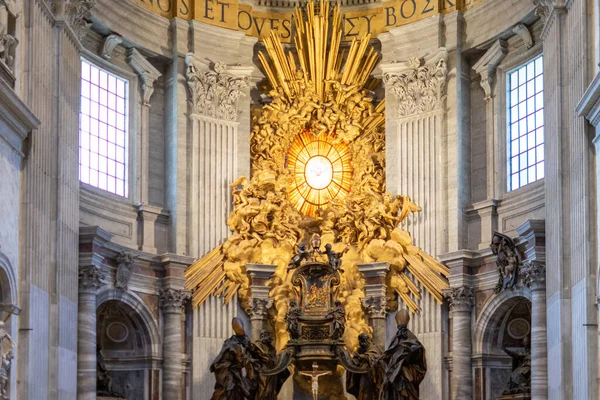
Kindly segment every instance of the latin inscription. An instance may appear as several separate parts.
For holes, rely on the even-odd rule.
[[[245,4],[241,4],[236,0],[128,0],[166,18],[176,17],[188,20],[194,19],[205,23],[230,29],[241,31],[250,36],[264,38],[274,31],[278,33],[284,41],[290,41],[293,34],[293,19],[292,12],[286,13],[276,13],[253,10],[252,6]],[[348,11],[343,13],[343,32],[345,40],[351,40],[366,33],[374,35],[387,31],[395,27],[405,25],[441,13],[449,13],[460,9],[464,10],[486,0],[395,0],[382,2],[379,7],[354,11]]]

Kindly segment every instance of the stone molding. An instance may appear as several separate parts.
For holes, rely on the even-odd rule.
[[[163,311],[169,313],[180,313],[182,310],[184,305],[190,298],[190,292],[185,290],[169,288],[167,289],[160,290],[159,294],[160,306]]]
[[[127,51],[127,62],[140,78],[142,98],[142,105],[150,107],[150,99],[154,91],[153,83],[163,74],[158,70],[140,53],[134,48],[132,48]]]
[[[267,318],[268,310],[272,307],[273,303],[273,299],[269,298],[265,299],[261,298],[251,298],[249,306],[245,310],[246,314],[250,317],[251,320],[263,320]]]
[[[214,118],[219,120],[236,121],[238,116],[237,103],[238,99],[245,94],[244,90],[249,87],[251,69],[244,68],[237,77],[232,68],[228,68],[226,64],[217,62],[208,70],[193,58],[192,54],[188,53],[186,57],[186,76],[193,113],[196,114]]]
[[[493,44],[472,68],[481,76],[480,84],[485,93],[485,100],[489,100],[495,96],[494,86],[495,82],[496,70],[498,66],[508,53],[508,45],[506,41],[502,39],[499,39]]]
[[[24,156],[23,142],[31,131],[37,128],[40,124],[40,122],[28,107],[17,95],[7,83],[2,79],[0,79],[0,124],[4,125],[5,129],[0,129],[0,140],[4,140],[20,157]]]
[[[122,43],[123,39],[120,35],[113,33],[107,36],[106,35],[101,53],[101,56],[105,59],[110,59],[113,51],[116,46]]]
[[[579,103],[576,107],[576,110],[579,116],[585,117],[590,123],[590,124],[596,128],[597,132],[594,142],[598,142],[600,136],[598,128],[600,125],[600,73],[598,73],[586,90]]]
[[[446,63],[447,53],[445,49],[441,49],[438,55],[432,59],[426,60],[413,56],[407,63],[394,63],[382,66],[384,84],[387,92],[393,94],[397,101],[396,109],[397,117],[402,118],[426,113],[444,108],[446,93],[446,81],[448,72]]]
[[[367,313],[370,318],[386,318],[390,308],[387,308],[388,298],[384,296],[371,296],[360,300]]]
[[[80,292],[95,293],[103,286],[103,282],[105,276],[98,266],[92,265],[87,266],[79,268],[79,286]]]
[[[533,290],[538,289],[545,289],[546,277],[546,268],[545,264],[533,261],[526,261],[521,267],[521,274],[523,283],[528,287]]]
[[[444,294],[449,303],[451,311],[470,311],[470,310],[474,303],[474,289],[470,286],[464,286],[454,287],[447,290]]]

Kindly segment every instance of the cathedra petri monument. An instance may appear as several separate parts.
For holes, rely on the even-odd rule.
[[[410,233],[400,227],[408,215],[421,209],[405,195],[385,192],[385,101],[376,102],[373,95],[380,81],[372,75],[380,57],[367,34],[343,46],[340,7],[330,8],[329,2],[311,3],[294,12],[295,34],[292,50],[286,49],[275,32],[265,40],[259,59],[268,82],[260,86],[267,100],[254,118],[251,139],[251,175],[231,183],[234,206],[227,223],[234,235],[193,264],[186,272],[186,288],[192,290],[192,305],[197,307],[212,295],[222,296],[224,303],[236,296],[251,319],[251,330],[246,330],[238,317],[232,321],[235,334],[226,341],[210,368],[217,378],[212,399],[344,399],[347,393],[358,399],[419,399],[419,385],[426,373],[426,350],[408,327],[411,313],[420,312],[421,287],[442,304],[449,269],[414,245]],[[397,332],[386,341],[386,315],[396,313]],[[443,58],[434,69],[418,68],[419,74],[441,74],[446,67]],[[417,89],[425,95],[438,96],[439,86]],[[202,82],[193,80],[195,69],[189,64],[187,80],[201,88]],[[293,390],[282,393],[283,386],[291,386]],[[423,84],[420,79],[406,86]]]

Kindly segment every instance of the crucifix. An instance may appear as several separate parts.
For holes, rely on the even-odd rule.
[[[313,400],[318,400],[318,391],[319,387],[318,380],[319,377],[331,374],[331,371],[327,371],[319,372],[318,367],[317,361],[312,364],[312,371],[308,372],[298,372],[302,375],[311,377],[311,385],[313,397]]]

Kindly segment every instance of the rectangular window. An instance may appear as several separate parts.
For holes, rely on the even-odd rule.
[[[543,57],[539,56],[507,74],[508,108],[507,118],[508,122],[507,138],[508,144],[507,148],[508,170],[508,191],[514,190],[540,179],[544,178],[544,130],[543,77]]]
[[[122,196],[127,197],[128,129],[128,85],[127,81],[82,59],[81,64],[81,92],[79,156],[79,177],[80,181],[103,190]]]

